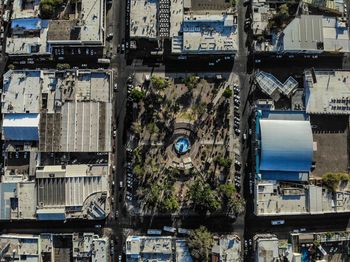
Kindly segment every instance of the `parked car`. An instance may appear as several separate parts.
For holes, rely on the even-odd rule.
[[[273,225],[281,225],[285,224],[285,220],[272,220],[271,223]]]

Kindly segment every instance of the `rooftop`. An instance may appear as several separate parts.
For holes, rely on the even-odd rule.
[[[40,109],[41,96],[40,83],[40,71],[37,70],[33,71],[29,70],[19,71],[14,71],[10,70],[4,74],[3,79],[2,106],[2,113],[39,113]]]
[[[38,189],[38,200],[39,206],[44,207],[80,206],[82,207],[87,198],[94,194],[101,192],[108,192],[108,166],[106,165],[97,166],[79,165],[68,165],[64,167],[60,166],[50,166],[38,167],[36,173],[36,182]]]
[[[55,152],[59,151],[92,152],[107,152],[111,150],[111,143],[110,139],[111,135],[112,93],[112,72],[107,70],[68,70],[64,71],[50,70],[17,70],[13,71],[9,70],[4,76],[4,90],[2,94],[3,101],[2,108],[4,113],[24,113],[24,117],[31,113],[40,113],[39,134],[39,145],[40,151],[46,151]],[[26,126],[26,121],[17,121],[19,126]]]
[[[38,17],[39,13],[39,8],[40,0],[15,0],[13,1],[12,14],[12,19],[23,18],[25,18]]]
[[[255,236],[256,247],[255,254],[255,261],[258,262],[267,262],[274,261],[279,258],[278,251],[278,240],[276,236],[271,235],[267,235],[265,236],[261,236],[259,237]]]
[[[8,235],[2,234],[4,235],[0,235],[0,249],[3,253],[2,257],[20,259],[21,256],[28,256],[30,262],[39,262],[39,257],[40,253],[39,248],[39,237],[31,235],[20,235],[14,234]]]
[[[280,96],[275,93],[281,93],[287,96],[291,96],[296,90],[298,87],[298,82],[291,76],[290,75],[284,83],[283,83],[279,80],[272,74],[263,71],[259,71],[256,75],[256,80],[259,86],[262,90],[265,93],[271,97],[274,97],[277,101],[279,97]]]
[[[260,170],[265,171],[286,171],[309,172],[311,168],[312,157],[313,153],[313,144],[311,126],[309,121],[260,119],[261,141],[261,157]]]
[[[176,240],[172,237],[167,237],[145,236],[129,236],[126,241],[126,249],[127,261],[150,261],[148,260],[169,262],[173,261],[176,255],[174,252],[176,245]],[[184,251],[183,247],[181,246],[182,250]],[[180,255],[183,256],[184,254]]]
[[[256,184],[255,214],[259,216],[269,216],[313,214],[335,213],[350,212],[350,194],[349,190],[342,191],[332,195],[332,193],[319,186],[312,185],[295,187],[295,184],[279,183],[273,183],[270,181],[261,181]]]
[[[42,20],[39,18],[21,18],[19,19],[13,19],[11,27],[11,35],[8,36],[6,40],[6,52],[10,55],[18,55],[41,54],[49,54],[49,50],[46,42],[47,38],[48,28],[48,20]]]
[[[340,18],[330,17],[325,17],[318,15],[301,15],[300,17],[296,17],[284,30],[282,35],[283,39],[283,51],[306,50],[311,50],[319,52],[325,51],[332,52],[350,52],[350,44],[349,33],[346,25],[346,21]]]
[[[331,70],[333,71],[305,71],[304,77],[305,79],[305,95],[306,111],[311,114],[343,114],[350,115],[350,87],[348,83],[350,80],[350,71]]]
[[[58,45],[85,44],[100,45],[104,44],[105,16],[104,0],[84,0],[77,2],[75,7],[73,4],[65,9],[68,20],[41,20],[39,17],[39,1],[14,0],[14,10],[11,22],[11,35],[7,37],[6,52],[11,55],[49,54],[50,50],[50,45]],[[33,27],[33,22],[35,22],[35,27]]]
[[[224,53],[233,52],[238,49],[238,45],[237,26],[234,22],[234,18],[232,14],[227,14],[223,15],[184,15],[181,31],[183,36],[174,37],[172,41],[172,52],[195,53]],[[181,48],[177,46],[181,44]]]
[[[159,0],[131,0],[130,7],[130,37],[157,38],[157,14],[158,10]]]

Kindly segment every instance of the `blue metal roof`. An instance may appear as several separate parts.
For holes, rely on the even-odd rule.
[[[29,114],[5,114],[3,124],[3,129],[5,140],[14,141],[39,141],[39,123],[38,114],[33,114],[27,113]]]
[[[65,213],[37,213],[37,219],[40,220],[65,220]]]
[[[42,28],[42,20],[39,18],[22,18],[18,19],[13,19],[11,23],[11,28],[13,29],[18,28],[22,28],[25,30],[38,30]]]
[[[309,121],[274,120],[260,119],[261,143],[261,153],[260,170],[265,171],[280,171],[309,172],[312,164],[313,150],[313,142],[311,126]]]

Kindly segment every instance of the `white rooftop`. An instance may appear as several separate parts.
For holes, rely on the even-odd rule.
[[[157,20],[158,0],[131,0],[130,5],[130,37],[157,38]]]
[[[234,18],[232,14],[226,14],[224,15],[185,15],[182,25],[182,30],[183,34],[182,39],[182,48],[181,52],[186,53],[230,53],[238,50],[238,41],[237,26],[234,22]],[[173,48],[173,52],[176,52],[177,48]],[[174,41],[180,41],[176,37]],[[175,43],[173,42],[173,47],[175,47]]]
[[[110,261],[109,258],[109,242],[108,238],[104,237],[106,238],[101,238],[93,239],[93,251],[95,252],[92,252],[92,262],[106,262]]]
[[[7,37],[6,42],[6,53],[10,55],[22,55],[37,54],[35,55],[49,54],[47,43],[47,39],[48,29],[46,25],[41,27],[39,36],[21,35],[12,34],[12,35]],[[40,22],[43,23],[44,19]]]
[[[316,80],[314,84],[312,77],[311,71],[305,71],[305,91],[306,111],[309,113],[334,114],[350,114],[350,71],[341,71],[334,70],[330,71],[314,71]]]
[[[256,259],[255,261],[261,262],[265,262],[274,261],[279,258],[278,249],[278,239],[275,237],[267,237],[265,238],[258,238],[256,241],[256,249],[255,256],[256,254]]]
[[[39,113],[40,105],[41,90],[40,85],[40,71],[33,71],[29,70],[19,71],[11,71],[11,70],[4,74],[3,79],[2,107],[2,113]]]

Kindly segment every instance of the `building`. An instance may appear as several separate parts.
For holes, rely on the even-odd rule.
[[[255,235],[253,239],[254,241],[254,246],[255,262],[263,262],[280,261],[279,259],[278,246],[278,239],[275,235],[269,234],[265,234],[263,235]]]
[[[323,114],[346,115],[350,115],[350,88],[348,82],[350,79],[350,71],[334,70],[329,71],[311,70],[307,70],[304,74],[305,97],[306,111],[310,114]]]
[[[233,14],[222,14],[220,15],[184,15],[180,31],[178,32],[178,36],[173,36],[172,41],[172,52],[179,54],[230,54],[235,53],[238,49],[238,40],[237,27]]]
[[[317,15],[301,15],[300,17],[296,17],[284,30],[281,36],[282,40],[282,50],[278,50],[276,51],[289,52],[307,52],[305,53],[338,52],[342,53],[350,51],[350,43],[349,34],[345,19],[332,17],[325,17]]]
[[[91,47],[103,47],[105,39],[105,0],[84,0],[78,3],[72,4],[67,8],[54,20],[46,20],[40,18],[39,1],[15,0],[12,16],[10,32],[6,42],[6,53],[12,56],[22,56],[59,54],[53,49],[67,47],[80,47],[84,46]],[[62,51],[59,55],[64,55],[64,51]],[[75,55],[82,55],[78,51]]]
[[[313,142],[311,126],[307,117],[303,112],[293,111],[288,112],[278,111],[266,111],[258,110],[256,117],[256,137],[257,141],[256,156],[256,173],[258,178],[264,180],[282,180],[307,181],[311,170],[313,157]]]
[[[2,108],[3,120],[2,130],[4,165],[0,186],[0,220],[28,219],[47,220],[86,219],[97,220],[106,218],[110,211],[110,175],[112,169],[110,165],[112,112],[112,72],[107,70],[72,70],[11,70],[5,73],[3,77]]]
[[[254,47],[257,52],[299,53],[305,53],[316,54],[326,52],[326,53],[341,54],[350,51],[350,42],[349,33],[346,20],[346,13],[340,18],[341,12],[331,9],[328,10],[324,9],[319,11],[325,11],[326,14],[335,13],[335,17],[329,16],[303,14],[294,18],[290,21],[285,21],[289,24],[280,32],[272,29],[268,26],[270,21],[276,16],[277,12],[275,2],[271,1],[264,2],[258,1],[253,1],[253,16],[252,27],[255,39],[254,42]],[[345,4],[342,3],[341,9],[345,12],[346,8]],[[321,6],[321,1],[317,1],[317,9]],[[330,3],[335,1],[326,1]]]
[[[242,255],[241,250],[241,242],[238,236],[234,235],[223,235],[216,239],[215,238],[215,243],[212,249],[212,261],[227,262],[240,262],[241,260]]]
[[[255,80],[257,84],[261,90],[275,101],[277,101],[280,99],[281,95],[283,95],[287,97],[291,97],[293,93],[297,90],[298,86],[298,82],[291,76],[290,76],[286,79],[284,83],[283,83],[279,80],[272,74],[262,71],[258,71],[255,76]]]
[[[173,261],[181,261],[191,262],[192,260],[187,246],[185,241],[181,239],[177,239],[173,237],[157,236],[128,236],[126,240],[126,262],[139,261],[151,261],[149,260],[169,262]]]
[[[97,166],[79,165],[68,165],[64,167],[60,166],[48,166],[38,167],[36,171],[36,182],[38,205],[36,212],[38,220],[63,220],[67,218],[103,219],[108,215],[110,207],[106,197],[109,195],[108,172],[108,165]]]
[[[171,49],[172,55],[187,55],[216,54],[220,55],[229,54],[234,54],[238,49],[237,17],[233,15],[227,3],[220,4],[216,1],[215,5],[206,4],[208,7],[223,8],[222,10],[218,10],[207,12],[203,12],[202,4],[195,1],[160,0],[132,0],[130,4],[130,37],[138,43],[139,49],[144,49],[157,50],[156,54],[163,54],[163,40],[167,40],[171,41]]]
[[[65,71],[49,70],[10,70],[4,76],[4,87],[2,95],[2,109],[4,121],[3,132],[3,139],[9,143],[12,141],[25,140],[37,141],[37,147],[42,152],[111,152],[112,93],[112,82],[113,76],[111,71],[101,70],[69,70]]]
[[[17,235],[0,235],[0,247],[1,261],[9,261],[7,260],[2,260],[3,259],[11,259],[21,261],[39,262],[41,254],[40,253],[40,237],[33,235]]]
[[[49,261],[83,261],[106,262],[110,261],[109,252],[109,239],[106,237],[100,237],[93,233],[86,233],[80,234],[76,233],[70,234],[60,234],[44,233],[40,235],[10,234],[6,234],[0,235],[0,247],[1,261],[6,261],[10,260],[34,262]]]
[[[296,185],[295,183],[291,183],[268,181],[261,181],[257,180],[254,191],[255,196],[254,213],[258,216],[270,216],[293,215],[305,215],[346,213],[350,212],[350,193],[348,189],[333,193],[323,187],[310,184],[311,185]]]

